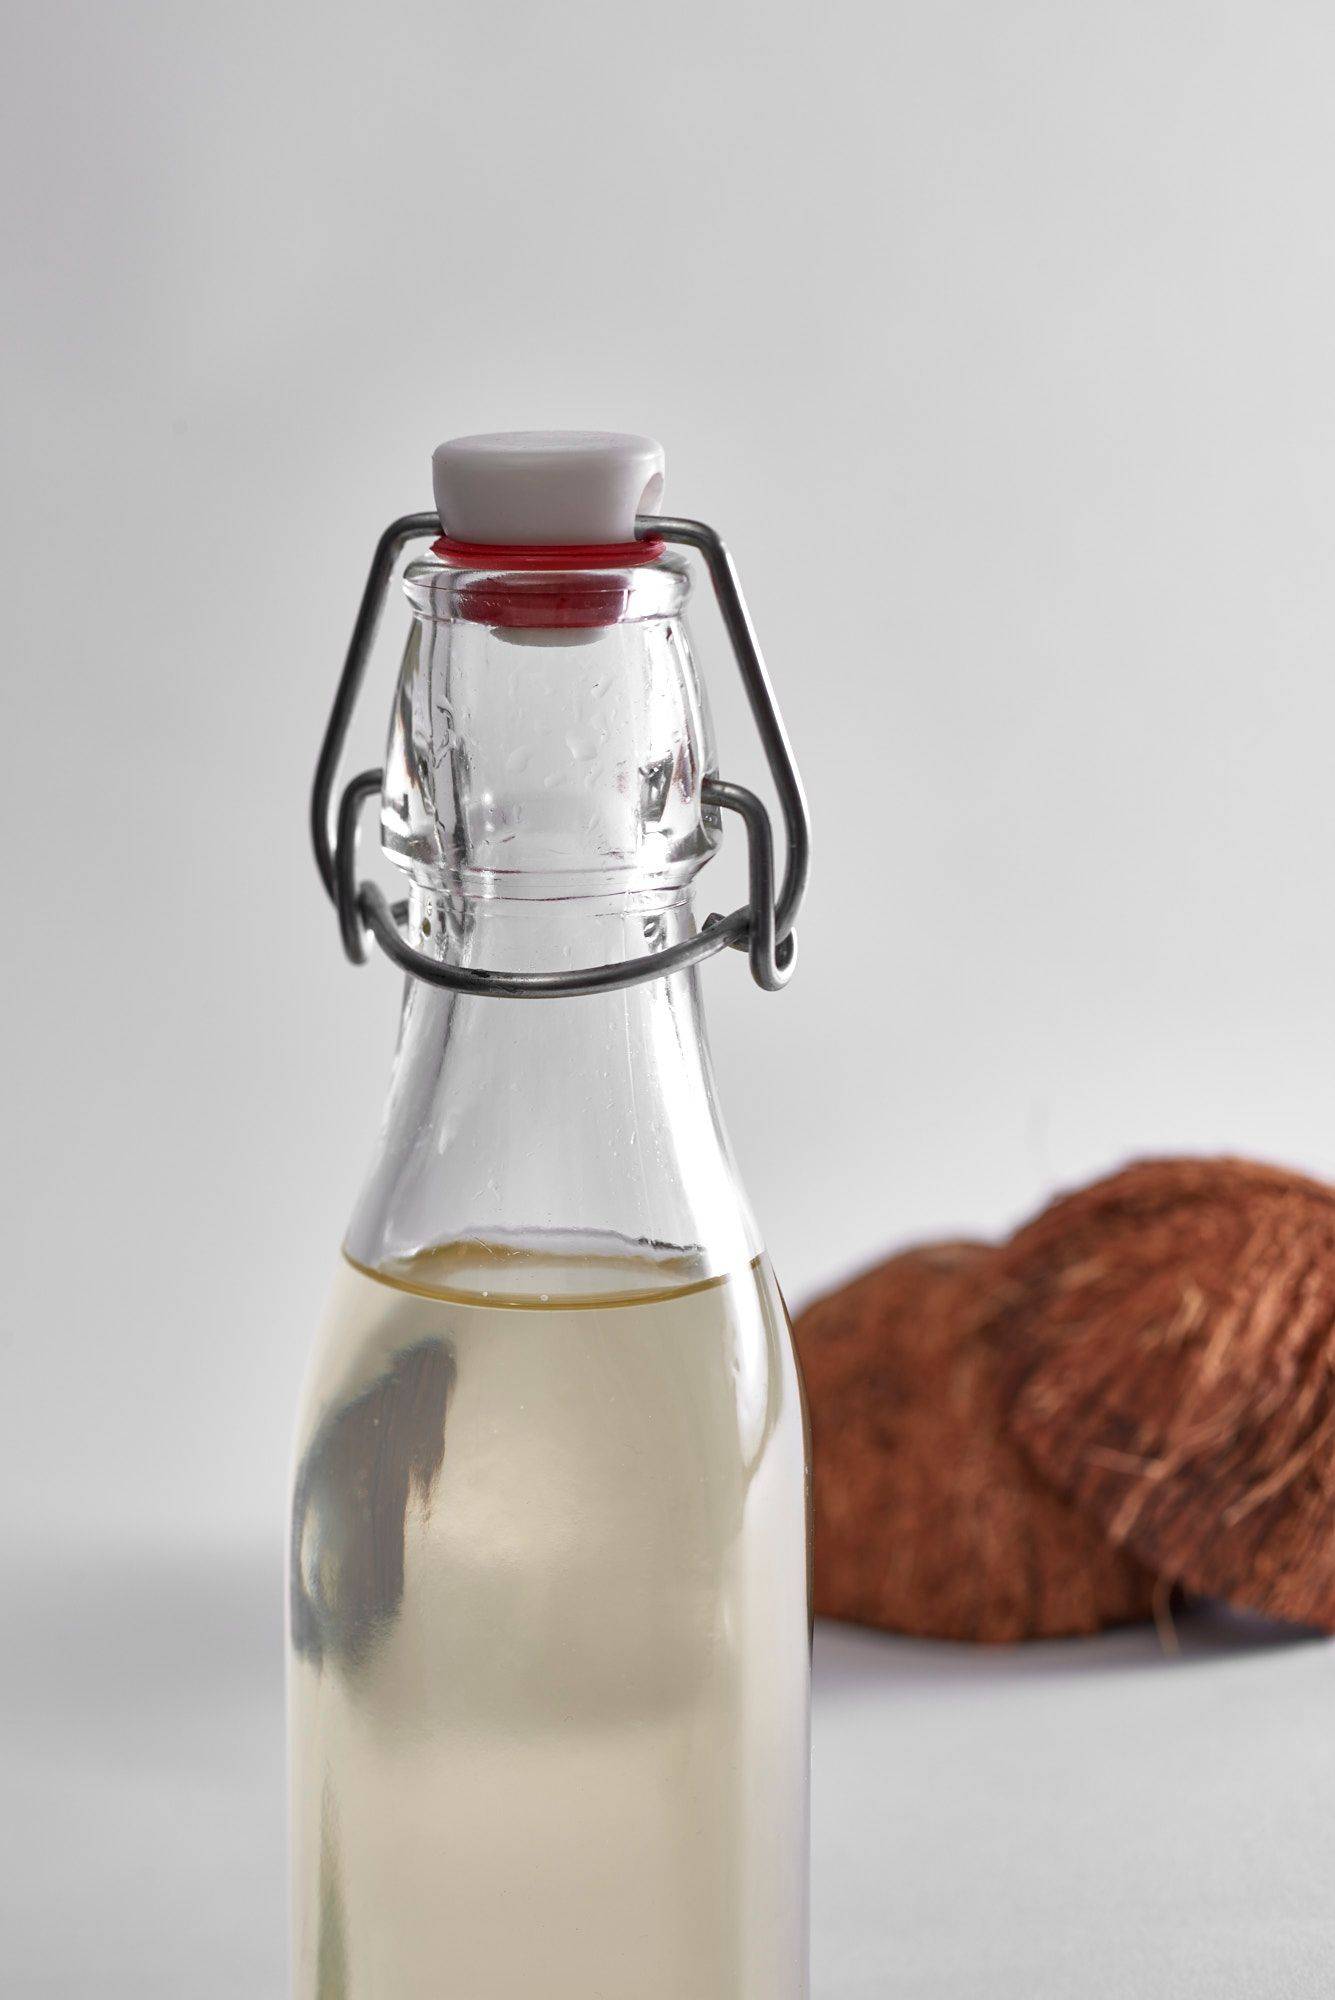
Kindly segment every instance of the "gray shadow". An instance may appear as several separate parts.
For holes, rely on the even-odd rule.
[[[822,1619],[816,1625],[814,1668],[816,1693],[892,1684],[899,1687],[1018,1683],[1044,1679],[1225,1663],[1258,1652],[1284,1650],[1321,1641],[1325,1635],[1304,1627],[1278,1623],[1203,1600],[1174,1610],[1169,1634],[1150,1623],[1124,1627],[1093,1636],[995,1646],[928,1640]]]

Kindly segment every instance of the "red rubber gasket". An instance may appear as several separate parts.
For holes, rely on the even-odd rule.
[[[463,541],[444,534],[431,545],[431,554],[461,566],[502,570],[566,570],[637,567],[653,563],[665,553],[666,543],[656,538],[609,545],[513,545],[487,544]]]

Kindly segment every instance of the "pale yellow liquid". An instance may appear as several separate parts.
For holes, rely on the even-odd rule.
[[[293,1535],[291,1704],[296,1996],[301,2000],[797,2000],[806,1994],[808,1628],[804,1424],[786,1314],[763,1261],[729,1280],[612,1259],[534,1261],[454,1246],[377,1277],[344,1262],[317,1350],[299,1427]]]

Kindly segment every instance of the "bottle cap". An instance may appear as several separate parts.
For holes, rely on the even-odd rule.
[[[626,544],[634,540],[636,514],[657,511],[662,495],[665,464],[664,448],[651,438],[630,434],[577,431],[487,433],[446,441],[432,453],[435,503],[446,535],[459,542],[495,545],[554,546]]]

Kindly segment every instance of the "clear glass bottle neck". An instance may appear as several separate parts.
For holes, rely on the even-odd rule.
[[[386,852],[427,889],[449,886],[464,897],[503,895],[553,898],[686,884],[718,843],[718,827],[703,809],[702,786],[713,760],[711,723],[683,617],[689,579],[667,560],[642,570],[521,574],[460,572],[437,561],[411,565],[406,586],[417,615],[406,649],[386,755],[382,826]]]
[[[409,582],[420,619],[408,646],[387,761],[385,845],[410,875],[408,936],[419,949],[490,969],[557,970],[637,958],[694,935],[690,880],[718,837],[702,813],[701,785],[713,762],[709,726],[680,612],[685,587],[673,576],[665,609],[592,632],[558,635],[490,628],[450,615],[462,586],[427,569]],[[354,1215],[345,1247],[359,1265],[400,1275],[435,1267],[433,1285],[469,1296],[566,1297],[669,1289],[744,1269],[760,1248],[724,1138],[704,1032],[697,973],[688,972],[565,1001],[459,997],[410,978],[377,1158]]]

